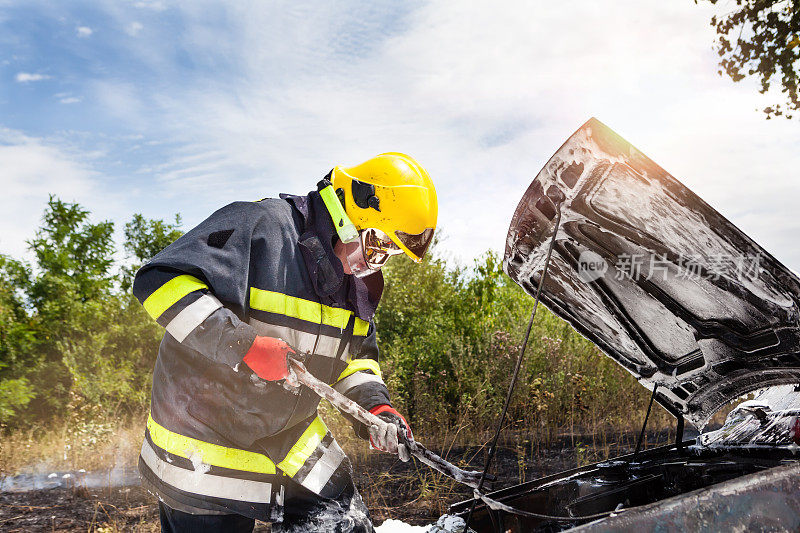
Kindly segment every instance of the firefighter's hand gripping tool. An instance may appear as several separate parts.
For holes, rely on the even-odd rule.
[[[290,370],[290,377],[286,379],[288,387],[296,387],[302,384],[310,389],[322,398],[327,400],[340,411],[366,425],[370,432],[386,432],[390,423],[371,413],[312,375],[301,361],[291,355],[288,359]],[[482,472],[464,470],[455,466],[426,448],[412,438],[404,440],[398,448],[398,454],[410,454],[423,463],[458,482],[477,489]]]

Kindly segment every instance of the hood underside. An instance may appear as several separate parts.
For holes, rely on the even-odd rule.
[[[504,269],[528,294],[534,294],[543,269],[547,248],[560,210],[560,224],[541,298],[542,302],[651,389],[657,384],[656,400],[674,415],[683,417],[700,429],[723,404],[754,390],[775,385],[800,383],[800,279],[735,226],[641,152],[596,119],[591,119],[566,141],[534,179],[514,213],[506,243]]]

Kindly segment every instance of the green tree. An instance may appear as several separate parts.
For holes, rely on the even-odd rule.
[[[89,212],[78,204],[64,202],[51,195],[44,213],[42,225],[28,244],[35,257],[30,284],[26,289],[28,306],[37,319],[40,326],[36,333],[37,344],[30,363],[29,380],[38,397],[31,402],[32,414],[47,416],[65,412],[73,378],[64,362],[63,343],[68,339],[76,339],[87,334],[87,329],[103,324],[102,310],[106,300],[112,296],[114,281],[111,271],[114,251],[113,234],[113,223],[109,221],[93,223],[89,220]]]
[[[800,108],[800,94],[798,90],[798,78],[800,74],[800,3],[796,0],[736,0],[733,9],[725,2],[726,14],[712,17],[711,24],[717,30],[716,50],[720,57],[720,75],[727,74],[735,83],[749,76],[755,77],[761,84],[760,93],[766,93],[777,78],[786,101],[764,108],[767,118],[783,115],[790,119]],[[717,5],[720,0],[696,0],[694,2],[707,1]]]
[[[53,306],[54,301],[61,300],[68,308],[107,295],[113,289],[113,278],[109,272],[113,263],[114,244],[113,239],[113,222],[107,221],[92,224],[89,220],[89,212],[76,203],[66,203],[51,195],[43,217],[43,224],[29,244],[36,257],[36,270],[38,274],[31,287],[30,296],[34,307],[42,314],[57,313],[51,318],[63,318],[64,310]],[[64,298],[59,298],[59,289],[68,291]]]
[[[146,219],[142,214],[135,214],[131,220],[125,225],[124,232],[125,240],[123,245],[128,257],[133,263],[122,267],[122,273],[121,284],[123,291],[129,291],[136,272],[141,265],[180,237],[184,233],[180,228],[182,222],[180,214],[176,214],[173,223],[168,223],[161,219]]]
[[[398,399],[411,419],[427,418],[433,405],[430,395],[436,385],[444,383],[449,370],[447,354],[451,341],[457,341],[459,337],[455,333],[455,325],[447,314],[447,305],[456,295],[456,281],[454,275],[448,272],[443,261],[433,258],[434,253],[430,253],[422,263],[416,264],[404,256],[393,259],[385,268],[386,288],[376,315],[376,322],[382,356],[387,362],[389,370],[387,377]],[[445,402],[438,402],[443,408]]]
[[[28,266],[7,256],[0,255],[0,423],[8,422],[18,410],[25,407],[35,395],[31,385],[25,376],[29,370],[31,361],[36,351],[36,332],[39,328],[35,319],[29,315],[25,307],[25,292],[30,280],[30,270]]]
[[[36,342],[35,333],[39,324],[29,314],[25,305],[25,298],[30,285],[30,267],[26,264],[4,255],[0,255],[0,368],[5,367],[13,369],[18,369],[28,364]]]

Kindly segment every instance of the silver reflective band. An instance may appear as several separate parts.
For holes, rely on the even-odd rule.
[[[209,316],[223,305],[214,295],[205,294],[191,304],[186,307],[167,324],[166,329],[177,341],[183,342],[187,336]]]
[[[251,318],[249,322],[255,328],[258,335],[283,339],[287,343],[296,350],[305,353],[311,353],[316,343],[316,354],[328,357],[335,357],[338,350],[341,339],[324,335],[319,335],[319,342],[317,342],[317,335],[305,332],[285,326],[270,324]],[[342,352],[341,359],[346,361],[347,356],[349,352],[349,343]]]
[[[142,444],[141,456],[144,462],[162,482],[183,491],[195,494],[212,497],[263,504],[270,503],[272,484],[267,482],[261,482],[222,477],[184,469],[160,460],[146,439]]]
[[[300,484],[318,495],[344,459],[345,456],[335,439],[324,452],[314,465],[305,478]]]
[[[385,385],[381,378],[376,375],[362,371],[358,371],[332,385],[334,389],[341,393],[344,393],[357,386],[367,383],[373,382]]]

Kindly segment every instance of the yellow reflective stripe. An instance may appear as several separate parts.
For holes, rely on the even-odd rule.
[[[199,456],[202,462],[209,465],[228,468],[243,471],[267,474],[276,474],[275,464],[265,455],[253,452],[211,444],[173,432],[156,423],[153,418],[149,415],[147,425],[153,443],[170,453],[192,460]]]
[[[180,275],[171,279],[165,283],[155,291],[144,301],[143,305],[145,309],[152,318],[157,319],[170,307],[186,295],[194,291],[208,288],[208,286],[195,277],[188,275]]]
[[[359,371],[370,370],[377,376],[382,378],[382,374],[378,362],[372,359],[354,359],[348,363],[348,365],[337,379],[337,382]]]
[[[295,476],[299,470],[317,448],[328,431],[323,421],[317,416],[292,447],[286,456],[277,466],[284,472],[291,477]]]
[[[319,304],[321,308],[321,323],[341,329],[345,329],[350,318],[354,314],[350,311],[345,309],[329,307]]]
[[[285,315],[300,319],[319,323],[321,319],[321,313],[320,308],[321,304],[301,299],[288,296],[280,293],[259,289],[252,287],[250,290],[250,307],[254,309]]]
[[[319,303],[276,292],[251,287],[250,292],[250,308],[283,315],[311,322],[319,323],[343,329],[347,326],[347,322],[353,313],[349,310],[325,306]],[[357,324],[357,328],[363,331],[363,327]]]
[[[369,328],[369,323],[359,318],[355,318],[355,325],[353,335],[358,336],[367,336]]]

